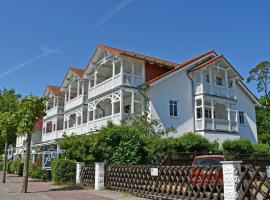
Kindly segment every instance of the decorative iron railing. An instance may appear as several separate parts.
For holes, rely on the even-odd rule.
[[[239,199],[242,200],[263,200],[270,199],[270,180],[267,176],[267,174],[265,170],[261,171],[260,167],[255,167],[251,165],[245,165],[243,171],[242,169],[240,180],[237,189],[239,195]]]
[[[83,166],[82,167],[80,173],[80,181],[83,186],[90,187],[94,187],[95,181],[95,165],[93,164],[87,164]]]
[[[106,189],[129,192],[137,196],[154,199],[215,199],[217,200],[224,199],[223,188],[223,180],[222,167],[220,166],[201,167],[189,166],[163,166],[159,167],[156,175],[150,173],[158,169],[151,166],[144,165],[142,166],[108,166],[106,172]]]

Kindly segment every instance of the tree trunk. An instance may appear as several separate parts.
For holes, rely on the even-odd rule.
[[[23,180],[21,189],[21,193],[27,193],[28,183],[29,166],[30,155],[31,139],[31,133],[29,133],[27,134],[26,143],[26,148],[24,164],[23,175]]]
[[[2,183],[5,183],[6,181],[6,174],[7,160],[7,154],[8,154],[7,150],[8,144],[6,140],[5,143],[4,157],[3,170]]]

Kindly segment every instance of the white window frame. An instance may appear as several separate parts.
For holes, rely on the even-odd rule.
[[[170,117],[177,118],[179,117],[179,101],[175,99],[170,99],[169,102],[169,113]],[[172,111],[171,109],[172,107]]]
[[[218,86],[222,87],[223,85],[223,78],[219,76],[216,76],[215,79],[215,84]],[[218,82],[221,83],[221,85],[218,84]],[[216,80],[219,79],[221,80]],[[221,81],[222,82],[220,82],[220,81]]]
[[[245,121],[245,112],[241,111],[238,112],[239,118],[239,124],[241,125],[245,125],[246,124]]]

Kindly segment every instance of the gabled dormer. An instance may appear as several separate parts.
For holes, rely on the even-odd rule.
[[[64,93],[60,91],[60,87],[56,86],[48,85],[45,90],[43,96],[47,98],[46,105],[46,114],[45,119],[49,119],[48,118],[58,114],[63,114],[64,110]]]
[[[88,84],[88,80],[84,79],[83,80],[84,70],[82,69],[74,68],[70,67],[68,70],[64,79],[60,90],[64,93],[64,103],[65,101],[64,107],[65,111],[69,110],[85,103],[86,103],[87,95]]]
[[[195,95],[206,94],[225,98],[232,99],[236,100],[236,84],[243,79],[242,77],[226,59],[223,55],[210,54],[204,61],[195,64],[189,71],[191,75],[194,82]]]

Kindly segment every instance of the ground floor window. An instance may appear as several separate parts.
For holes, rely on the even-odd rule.
[[[246,124],[245,123],[244,112],[243,111],[239,111],[239,123],[242,125]]]
[[[178,101],[174,100],[170,100],[169,104],[170,102],[170,116],[177,117],[178,115],[177,111],[178,113]]]

